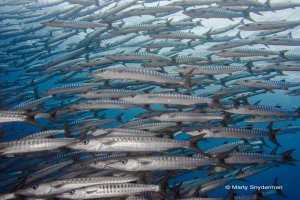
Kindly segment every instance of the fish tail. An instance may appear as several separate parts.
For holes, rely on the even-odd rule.
[[[271,8],[271,6],[270,1],[272,0],[266,0],[266,2],[264,3],[266,7]]]
[[[25,122],[30,125],[35,126],[43,130],[45,129],[45,127],[39,124],[35,121],[35,115],[39,113],[40,111],[41,110],[36,110],[31,112],[30,112],[26,114],[27,118],[26,118]]]
[[[223,123],[227,124],[227,123],[232,121],[232,119],[230,113],[225,113],[224,116]]]
[[[213,28],[210,29],[210,30],[205,33],[206,37],[207,40],[211,40],[212,39],[211,34]]]
[[[227,169],[234,169],[234,167],[232,165],[225,163],[225,158],[228,157],[228,156],[231,152],[235,150],[235,149],[228,151],[224,153],[222,153],[217,156],[216,157],[217,161],[216,166],[221,167]]]
[[[281,146],[279,142],[278,142],[276,138],[276,133],[278,132],[275,132],[271,131],[270,134],[270,138],[269,136],[270,141],[278,146]]]
[[[223,108],[225,107],[220,103],[220,96],[215,96],[217,97],[213,97],[212,100],[212,104],[218,107]]]
[[[246,67],[248,72],[252,75],[253,75],[252,66],[253,68],[253,63],[254,62],[250,61],[245,65]]]
[[[250,21],[255,22],[255,21],[252,17],[251,19],[250,12],[250,7],[249,7],[243,12],[244,14],[244,18]]]
[[[297,160],[293,158],[292,155],[292,153],[296,150],[294,149],[291,150],[286,151],[282,153],[281,152],[282,160],[280,160],[284,163],[291,165],[296,165],[293,163]]]
[[[186,73],[183,75],[183,85],[191,94],[193,91],[191,87],[191,76],[194,70],[194,68],[191,69]]]
[[[161,195],[162,194],[167,200],[168,198],[167,190],[168,188],[168,181],[171,177],[173,174],[173,173],[168,171],[167,174],[162,180],[159,185],[159,190]]]
[[[190,144],[188,148],[194,151],[203,155],[208,156],[208,154],[207,154],[203,151],[200,149],[199,149],[197,144],[199,140],[203,139],[204,134],[200,134],[200,135],[195,136],[189,139],[190,143]]]
[[[286,56],[285,58],[285,53],[289,51],[287,50],[281,50],[283,51],[279,51],[279,57],[283,58],[281,59],[287,60]]]
[[[70,132],[69,128],[68,128],[67,124],[64,124],[63,128],[64,130],[64,134],[66,138],[72,138],[73,137],[71,133]]]
[[[234,189],[231,189],[225,197],[225,200],[234,200],[235,194]]]
[[[230,165],[225,163],[224,160],[225,159],[218,159],[218,163],[217,161],[216,166],[221,167],[226,169],[230,169],[230,170],[234,168]]]
[[[57,110],[53,110],[55,111],[51,111],[49,116],[48,119],[49,120],[54,123],[58,123],[58,119],[57,121],[56,116]]]
[[[238,39],[243,39],[241,36],[241,31],[238,31],[237,35],[236,33],[236,37],[240,38]]]
[[[273,183],[273,187],[274,185],[276,188],[275,191],[276,189],[276,194],[279,196],[287,198],[287,195],[284,194],[281,188],[280,190],[280,187],[277,187],[276,186],[279,186],[278,181],[278,177],[276,177]]]

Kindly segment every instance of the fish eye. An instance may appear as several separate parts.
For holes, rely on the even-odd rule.
[[[75,192],[75,190],[71,190],[70,192],[69,190],[69,194],[73,195]]]
[[[35,190],[39,187],[37,185],[33,185],[32,188],[34,190]]]
[[[128,162],[126,160],[122,160],[121,162],[122,164],[126,164]]]
[[[84,140],[81,142],[85,145],[86,145],[90,142],[88,140]]]
[[[96,166],[98,162],[96,161],[94,161],[94,163]]]

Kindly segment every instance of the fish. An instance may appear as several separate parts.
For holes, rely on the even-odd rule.
[[[138,180],[138,177],[129,176],[125,177],[111,177],[109,176],[105,177],[101,176],[103,177],[86,177],[82,178],[66,179],[55,181],[50,182],[46,183],[42,183],[38,185],[34,185],[28,188],[18,190],[16,193],[18,195],[33,196],[31,197],[48,196],[55,195],[67,192],[75,189],[84,187],[88,186],[104,184],[123,183],[132,182]]]
[[[276,132],[270,132],[252,129],[251,128],[231,127],[213,127],[215,128],[204,129],[206,128],[197,131],[187,132],[185,133],[192,135],[202,135],[204,139],[205,138],[241,138],[245,139],[264,138],[269,138],[274,144],[279,145],[279,144],[276,138]]]
[[[299,22],[297,21],[262,21],[260,22],[255,22],[246,24],[238,28],[241,30],[248,31],[271,30],[286,29],[292,28],[299,25]]]
[[[299,94],[299,65],[300,55],[297,51],[299,22],[297,16],[300,6],[297,2],[275,2],[268,0],[175,0],[169,1],[149,0],[145,1],[133,0],[111,1],[88,0],[22,1],[12,0],[0,2],[0,35],[1,39],[0,48],[0,170],[0,199],[125,199],[129,200],[196,199],[268,199],[274,196],[285,196],[282,190],[277,188],[278,182],[275,173],[281,174],[298,173],[288,165],[297,165],[293,138],[299,131],[298,119],[300,114],[297,98]],[[262,189],[243,194],[231,188],[225,195],[218,192],[223,188],[246,180],[253,185],[253,178],[259,177],[257,185],[266,185],[261,180],[267,176],[275,179],[272,189]],[[286,182],[281,185],[295,190],[296,186]],[[297,199],[296,193],[288,193],[290,199]],[[284,143],[283,137],[293,140]],[[274,146],[272,152],[267,149]]]
[[[105,27],[108,25],[104,24],[96,23],[85,21],[67,20],[54,20],[52,21],[42,22],[43,25],[48,26],[54,27],[69,28],[84,28],[82,29],[93,28]]]
[[[192,72],[192,70],[185,74],[183,78],[180,78],[172,76],[168,74],[155,71],[142,69],[128,68],[116,68],[114,69],[107,69],[94,71],[92,75],[98,78],[106,79],[110,79],[115,78],[113,79],[131,80],[135,80],[147,82],[155,82],[155,83],[163,85],[170,84],[180,85],[190,90],[191,90],[190,85],[190,75]]]
[[[282,153],[278,155],[269,154],[259,153],[253,153],[245,152],[233,153],[232,152],[230,156],[224,159],[225,163],[231,164],[236,163],[242,164],[249,163],[256,164],[263,163],[261,164],[266,163],[270,161],[272,161],[280,163],[284,163],[292,165],[294,160],[291,156],[291,155],[294,150],[289,150],[287,151]]]
[[[231,168],[232,167],[225,165],[221,159],[213,158],[199,158],[180,156],[166,156],[154,157],[149,157],[128,158],[116,161],[112,161],[107,164],[106,163],[106,167],[114,169],[129,171],[142,171],[165,170],[170,170],[189,169],[193,169],[208,165],[219,166],[227,168]]]
[[[132,136],[114,136],[108,137],[109,136],[101,138],[95,138],[83,140],[83,141],[68,145],[67,147],[74,150],[81,150],[89,152],[95,152],[99,151],[106,152],[117,152],[121,151],[134,152],[154,152],[172,149],[179,148],[195,150],[197,152],[203,152],[195,146],[197,145],[195,141],[182,141],[170,139],[154,137]]]
[[[209,7],[209,8],[190,9],[190,10],[183,12],[183,14],[193,18],[224,18],[228,19],[233,20],[233,18],[237,18],[242,17],[251,21],[254,21],[250,16],[247,10],[244,12],[236,12],[220,8]]]
[[[158,192],[160,191],[160,187],[157,185],[144,184],[122,183],[117,183],[115,184],[105,184],[101,185],[89,186],[72,190],[70,192],[57,195],[56,196],[60,198],[77,199],[92,199],[96,198],[115,197],[122,197],[126,196],[133,195],[149,191]]]
[[[245,80],[243,81],[238,81],[237,84],[240,85],[254,88],[270,90],[275,89],[287,89],[291,87],[294,87],[299,86],[299,83],[295,82],[277,81],[258,80]]]
[[[58,138],[60,139],[52,138],[37,138],[33,139],[28,139],[6,142],[1,142],[0,145],[1,151],[0,149],[1,155],[9,156],[13,155],[18,154],[33,152],[37,152],[56,149],[67,146],[75,141],[75,139],[71,138]]]

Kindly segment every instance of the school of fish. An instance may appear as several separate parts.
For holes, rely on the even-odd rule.
[[[236,181],[241,181],[275,167],[286,165],[296,165],[297,161],[292,155],[295,149],[281,150],[280,135],[298,133],[300,127],[291,123],[300,117],[300,108],[289,109],[283,99],[281,105],[271,106],[250,99],[265,94],[300,97],[300,54],[292,49],[300,46],[300,38],[294,37],[293,31],[300,25],[300,19],[295,18],[267,20],[266,15],[284,10],[300,11],[300,3],[288,1],[222,0],[68,0],[0,0],[0,72],[1,76],[0,89],[0,161],[0,199],[70,199],[183,200],[254,200],[271,199],[275,196],[286,196],[278,186],[278,178],[274,177],[273,188],[246,194],[230,189],[226,196],[210,197],[208,193]],[[208,148],[206,143],[220,140],[224,141]],[[277,126],[281,122],[290,122],[289,126]],[[290,81],[290,75],[299,77]],[[207,25],[214,20],[216,26]]]

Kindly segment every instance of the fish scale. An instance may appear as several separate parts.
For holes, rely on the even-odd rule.
[[[1,80],[0,85],[0,155],[1,199],[115,199],[140,200],[179,199],[183,200],[202,199],[212,200],[247,199],[275,199],[287,192],[289,199],[297,199],[297,194],[289,191],[297,189],[297,185],[284,182],[282,186],[291,190],[279,189],[276,174],[294,175],[298,172],[287,166],[297,164],[292,155],[295,149],[288,149],[296,144],[296,133],[300,130],[297,122],[300,115],[300,110],[297,99],[300,93],[298,78],[300,55],[297,51],[300,20],[296,17],[300,9],[300,4],[296,2],[275,2],[268,0],[180,0],[173,1],[147,0],[100,1],[96,0],[58,0],[47,2],[28,0],[8,0],[0,3],[0,21],[0,35],[3,41],[0,45]],[[250,176],[260,177],[261,181],[267,176],[275,178],[272,189],[261,189],[252,194],[244,194],[231,190],[226,194],[215,192],[228,187],[239,188],[235,181],[250,180],[249,186],[254,184]],[[288,134],[292,141],[281,143],[282,134]],[[267,148],[270,141],[277,145],[270,153]],[[281,144],[288,151],[276,153]],[[256,185],[271,185],[258,181]]]

